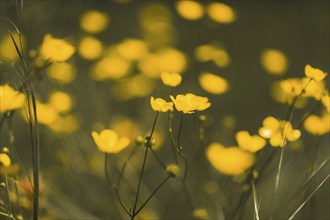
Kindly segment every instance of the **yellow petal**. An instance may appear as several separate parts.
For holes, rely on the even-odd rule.
[[[310,65],[307,64],[305,67],[305,75],[310,78],[314,79],[316,81],[320,81],[324,79],[327,75],[328,74],[319,69],[315,68],[314,68]]]
[[[229,90],[229,84],[227,80],[219,76],[207,72],[203,72],[199,77],[199,82],[202,88],[206,91],[212,94],[216,94],[216,95],[225,93],[226,92]]]

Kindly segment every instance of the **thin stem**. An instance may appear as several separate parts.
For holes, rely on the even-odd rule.
[[[145,206],[156,193],[171,177],[169,176],[167,176],[155,189],[147,199],[136,212],[134,215],[136,216]]]
[[[195,209],[194,208],[191,195],[187,187],[185,182],[182,182],[183,194],[184,192],[185,198],[186,198],[189,205],[191,209]]]
[[[105,175],[108,180],[110,180],[110,178],[107,167],[108,153],[105,153],[104,167]]]
[[[120,197],[119,190],[118,192],[118,187],[115,186],[114,188],[117,198],[117,199],[119,202],[121,206],[130,217],[133,216],[131,214],[126,207],[122,201]]]
[[[135,216],[135,212],[137,205],[140,189],[142,179],[144,172],[144,170],[147,158],[149,147],[146,147],[146,148],[145,152],[142,166],[139,179],[137,189],[134,203],[133,208],[132,216],[131,216],[132,218],[131,219],[133,220]]]
[[[178,134],[177,141],[177,146],[179,147],[179,151],[181,151],[180,141],[182,128],[183,120],[183,112],[181,113],[180,122]]]
[[[257,196],[255,186],[254,180],[252,180],[252,186],[253,194],[254,208],[254,212],[256,220],[259,220],[259,211],[257,201]]]
[[[171,138],[172,146],[172,154],[175,162],[177,165],[178,161],[177,154],[176,155],[177,148],[177,144],[175,140],[173,130],[172,121],[171,116],[172,118],[173,114],[172,112],[169,112],[168,117],[169,130]]]
[[[292,213],[288,219],[291,220],[295,217],[295,216],[303,207],[312,197],[320,188],[328,179],[330,176],[330,175],[329,173],[326,177],[317,187],[307,198],[297,209],[297,210]]]
[[[153,124],[151,132],[149,136],[150,139],[150,141],[153,135],[157,120],[159,113],[158,111],[157,111]]]

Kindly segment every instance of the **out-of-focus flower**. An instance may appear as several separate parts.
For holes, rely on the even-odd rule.
[[[49,103],[55,107],[57,111],[61,113],[65,113],[71,110],[73,105],[72,99],[70,95],[64,92],[58,91],[56,91],[51,94],[49,98]]]
[[[124,57],[125,59],[132,60],[138,60],[145,56],[148,52],[148,48],[145,41],[144,41],[137,39],[125,39],[123,42],[118,45],[117,50],[120,56]]]
[[[0,112],[4,112],[20,108],[23,106],[25,99],[25,95],[15,90],[10,86],[7,83],[6,85],[0,86]]]
[[[304,127],[306,130],[308,132],[312,134],[321,136],[329,132],[330,130],[330,118],[329,113],[327,113],[320,117],[316,115],[311,115],[306,119],[304,123]]]
[[[282,51],[275,49],[267,49],[261,53],[261,63],[264,69],[271,74],[277,75],[281,75],[285,74],[288,68],[288,60],[286,56]]]
[[[204,15],[204,11],[202,6],[199,2],[195,1],[178,1],[176,5],[176,10],[178,11],[179,15],[186,19],[191,20],[197,20],[201,18]]]
[[[13,42],[11,37],[9,33],[5,35],[4,35],[2,39],[0,41],[0,60],[9,62],[18,60],[19,56],[16,50]],[[18,33],[17,32],[13,32],[12,35],[16,43],[20,46],[20,42]],[[24,50],[26,43],[25,37],[21,34],[21,41],[23,49]]]
[[[101,41],[96,38],[88,36],[89,37],[84,37],[80,42],[78,49],[79,55],[80,55],[85,59],[90,60],[94,60],[98,58],[102,55],[103,51],[103,46],[101,42]]]
[[[166,166],[166,171],[171,177],[175,177],[180,175],[180,169],[178,165],[174,164],[170,164]]]
[[[171,102],[166,102],[164,99],[160,98],[156,98],[155,100],[153,96],[151,96],[150,101],[151,106],[154,111],[162,112],[166,112],[173,107],[173,103]]]
[[[205,210],[207,209],[199,208],[198,209],[194,209],[192,215],[195,219],[200,220],[205,220],[209,219],[209,216],[207,211]]]
[[[37,114],[38,122],[42,124],[43,124],[47,125],[52,123],[53,122],[59,117],[58,112],[54,106],[50,104],[44,103],[42,103],[38,101],[36,102]]]
[[[171,99],[175,105],[175,106],[178,111],[182,111],[183,113],[188,114],[194,113],[194,111],[202,111],[210,107],[211,105],[211,103],[209,102],[207,97],[203,97],[195,95],[191,93],[188,93],[184,95],[178,94],[175,99],[173,96],[170,96]]]
[[[300,138],[301,132],[297,129],[293,129],[292,124],[288,121],[282,121],[275,118],[271,116],[267,116],[263,121],[263,125],[264,126],[259,129],[259,135],[267,139],[269,139],[271,146],[276,147],[283,147],[286,141],[294,141]]]
[[[93,79],[97,80],[118,79],[128,74],[129,71],[131,66],[130,65],[130,61],[124,59],[120,57],[112,56],[108,57],[106,57],[101,60],[95,64],[95,65],[92,69],[91,75]]]
[[[199,82],[202,88],[206,91],[212,94],[216,94],[216,95],[225,93],[226,92],[229,90],[229,84],[227,80],[217,75],[211,73],[205,72],[204,72],[200,74],[199,78]]]
[[[263,138],[257,135],[250,135],[248,131],[240,131],[236,133],[236,140],[240,148],[247,151],[254,153],[260,150],[265,147],[266,142]]]
[[[108,15],[102,12],[95,10],[91,10],[86,12],[82,15],[82,16],[80,20],[80,27],[85,31],[89,33],[96,34],[101,32],[105,30],[107,27],[109,23],[109,19],[110,20]]]
[[[317,68],[312,67],[311,65],[307,64],[305,67],[305,74],[307,77],[312,79],[316,81],[320,81],[324,79],[327,75],[327,73],[326,73],[321,70]]]
[[[6,153],[0,153],[0,165],[2,165],[6,167],[9,167],[11,164],[11,160],[8,154]]]
[[[230,147],[225,147],[218,143],[213,143],[207,148],[206,155],[208,160],[215,169],[224,174],[231,175],[238,175],[244,173],[248,169],[254,164],[255,159],[253,154],[234,146]]]
[[[229,53],[223,48],[212,44],[203,44],[205,45],[201,45],[196,48],[195,47],[194,55],[197,60],[201,62],[213,61],[214,64],[222,68],[224,68],[228,66],[230,64],[231,60]]]
[[[43,42],[40,49],[41,56],[45,59],[48,60],[48,59],[55,62],[62,62],[68,60],[75,52],[75,48],[70,44],[64,40],[56,38],[53,38],[51,34],[46,34],[44,37]]]
[[[220,23],[227,24],[234,22],[236,19],[237,18],[236,13],[233,8],[230,7],[230,6],[223,3],[222,3],[212,2],[214,3],[210,3],[209,8],[208,6],[207,12],[210,18],[215,21]]]
[[[172,73],[164,72],[162,73],[161,74],[161,79],[163,83],[167,86],[171,87],[175,87],[179,85],[181,83],[182,79],[181,75],[177,73]]]
[[[130,144],[130,140],[129,139],[125,137],[121,137],[119,138],[117,133],[112,130],[106,129],[99,134],[98,133],[94,131],[91,133],[92,137],[98,148],[101,152],[110,153],[117,153],[126,148]]]
[[[47,70],[47,74],[50,79],[53,80],[59,84],[66,84],[70,83],[74,80],[76,76],[76,72],[75,68],[72,64],[63,62],[59,63],[52,63]]]
[[[328,95],[324,95],[326,96],[323,96],[321,100],[323,105],[324,105],[324,106],[328,113],[330,113],[330,96]]]
[[[55,120],[51,123],[47,125],[53,132],[61,134],[70,134],[74,132],[79,129],[80,122],[79,121],[78,117],[72,114],[67,114],[69,115],[60,116]]]

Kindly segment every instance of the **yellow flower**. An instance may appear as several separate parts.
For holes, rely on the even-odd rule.
[[[329,114],[330,112],[330,96],[328,95],[324,95],[326,96],[323,96],[321,100],[322,102],[322,103],[326,109]]]
[[[206,220],[210,218],[209,217],[207,211],[204,209],[200,208],[198,209],[194,209],[193,212],[193,217],[196,219],[202,220]]]
[[[98,58],[102,55],[104,49],[102,44],[101,41],[96,38],[87,36],[88,37],[84,37],[80,42],[78,50],[79,54],[85,59],[90,60],[94,60]]]
[[[0,112],[4,112],[20,108],[23,106],[25,99],[25,98],[24,94],[20,93],[19,92],[15,90],[7,84],[6,85],[0,86]]]
[[[172,177],[174,177],[179,176],[180,172],[180,170],[179,166],[178,166],[175,164],[170,164],[166,166],[166,172]]]
[[[255,135],[251,136],[248,131],[240,131],[236,133],[236,139],[238,144],[241,149],[246,150],[250,152],[254,153],[260,150],[265,146],[266,142],[263,138],[257,135]]]
[[[52,61],[58,62],[62,62],[67,60],[74,54],[75,50],[75,48],[70,44],[64,40],[55,38],[53,38],[50,34],[46,34],[43,40],[43,44],[41,45],[40,52],[42,57],[47,60],[48,59]]]
[[[91,134],[98,148],[101,152],[110,153],[117,153],[129,146],[130,141],[128,138],[124,137],[119,138],[116,132],[112,131],[114,130],[104,129],[99,135],[97,132],[93,131]]]
[[[207,12],[210,18],[215,21],[220,23],[227,24],[231,23],[236,20],[237,16],[236,17],[236,13],[233,8],[230,7],[230,6],[223,3],[214,2],[209,5]]]
[[[11,160],[8,154],[6,153],[0,153],[0,165],[2,165],[6,167],[9,167],[11,164]]]
[[[61,113],[65,113],[71,110],[73,105],[72,97],[68,94],[64,92],[59,91],[55,91],[57,92],[54,92],[50,95],[49,100],[50,104],[53,105],[56,110]]]
[[[316,81],[320,81],[324,79],[327,75],[328,74],[319,69],[315,68],[314,68],[310,65],[307,64],[305,67],[305,75],[310,78]]]
[[[167,102],[163,99],[162,98],[158,98],[154,99],[154,97],[151,97],[150,99],[150,103],[153,110],[156,111],[162,112],[166,112],[170,109],[172,108],[173,104],[172,102]]]
[[[222,94],[228,91],[229,89],[229,84],[227,80],[217,75],[206,72],[203,72],[199,77],[199,82],[202,88],[206,91],[212,94]]]
[[[181,83],[182,79],[181,75],[177,73],[172,73],[164,72],[162,73],[161,74],[161,79],[163,83],[167,86],[171,87],[175,87],[179,85]]]
[[[306,130],[308,132],[312,134],[321,136],[329,132],[330,130],[330,122],[329,124],[330,119],[329,114],[325,114],[325,115],[320,117],[316,115],[311,115],[306,119],[304,123],[304,127]]]
[[[261,53],[261,63],[264,69],[271,74],[278,75],[282,75],[287,71],[288,67],[288,60],[286,56],[282,51],[275,49],[267,49]]]
[[[186,114],[190,114],[197,110],[198,111],[202,111],[210,107],[212,105],[211,104],[208,100],[208,98],[195,95],[191,93],[187,93],[186,95],[177,95],[175,99],[173,96],[170,96],[171,99],[175,105],[176,109],[179,111],[181,111]]]
[[[224,174],[231,175],[238,175],[243,173],[253,165],[255,160],[254,155],[237,147],[225,147],[218,143],[212,143],[207,149],[206,154],[207,158],[213,167],[220,172]]]
[[[263,122],[263,126],[259,130],[259,135],[263,137],[264,138],[269,139],[271,146],[276,147],[283,147],[285,143],[285,141],[294,141],[300,138],[301,132],[297,129],[293,129],[292,124],[288,121],[282,121],[270,116],[266,118],[265,118]]]
[[[95,10],[92,10],[85,12],[82,16],[80,20],[80,27],[85,31],[94,34],[100,33],[106,29],[109,23],[109,19],[108,15],[102,12]]]
[[[69,63],[64,62],[60,63],[52,63],[47,70],[47,74],[50,79],[60,84],[66,84],[70,83],[75,79],[76,75],[76,71],[75,67],[71,64]]]
[[[186,19],[191,20],[196,20],[200,19],[203,15],[204,13],[202,5],[198,2],[192,1],[178,1],[176,5],[176,9],[181,16]]]

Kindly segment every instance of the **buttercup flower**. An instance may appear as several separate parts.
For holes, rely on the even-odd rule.
[[[322,103],[326,109],[329,114],[330,112],[330,96],[328,95],[324,95],[326,96],[323,96],[321,100],[322,102]]]
[[[182,79],[181,75],[177,73],[172,73],[164,72],[162,73],[161,74],[161,79],[163,83],[167,86],[171,87],[175,87],[179,85],[181,83]]]
[[[0,165],[2,165],[6,167],[10,166],[11,164],[11,160],[7,153],[0,153]]]
[[[234,146],[230,147],[225,147],[218,143],[212,143],[207,149],[206,154],[207,158],[213,167],[220,172],[224,174],[231,175],[238,175],[244,173],[248,169],[254,164],[255,159],[253,154]]]
[[[18,92],[8,85],[6,84],[7,85],[0,86],[0,112],[4,112],[20,108],[23,106],[25,99],[25,98],[24,94]]]
[[[310,65],[306,65],[305,68],[305,74],[307,77],[312,79],[316,81],[320,81],[324,79],[327,75],[327,73],[326,73],[321,70],[317,68],[314,68]]]
[[[174,177],[179,176],[180,172],[180,168],[175,164],[170,164],[166,166],[166,172],[172,177]]]
[[[173,96],[170,96],[171,99],[175,105],[175,106],[178,111],[182,111],[183,113],[188,114],[194,113],[194,111],[202,111],[210,107],[212,105],[211,104],[208,100],[208,98],[195,95],[191,93],[188,93],[184,95],[177,95],[175,99]]]
[[[150,101],[151,106],[154,111],[162,112],[166,112],[170,109],[172,108],[173,104],[172,102],[167,102],[163,99],[162,98],[158,98],[154,99],[155,98],[151,96]]]
[[[241,149],[254,153],[260,150],[265,146],[266,142],[263,138],[257,135],[250,135],[249,132],[245,131],[240,131],[236,133],[236,137],[235,135],[238,144]]]
[[[98,133],[94,131],[91,133],[92,137],[98,148],[101,152],[110,153],[117,153],[129,146],[130,141],[128,138],[124,137],[119,138],[116,132],[112,131],[114,130],[104,129],[99,135]]]
[[[266,118],[265,118],[263,122],[263,126],[259,130],[259,135],[265,138],[270,140],[270,144],[274,147],[283,147],[283,139],[284,137],[284,141],[294,141],[298,139],[300,137],[301,133],[298,129],[293,129],[292,125],[290,122],[286,121],[282,121],[270,116]]]
[[[60,39],[54,38],[50,34],[46,34],[43,40],[42,47],[41,45],[40,51],[41,55],[44,59],[48,59],[52,61],[58,62],[62,62],[67,60],[74,54],[75,50],[75,48],[70,44],[64,40]]]
[[[306,119],[304,123],[304,127],[306,130],[308,132],[315,135],[323,135],[329,132],[330,130],[330,125],[329,120],[330,122],[330,118],[329,114],[324,114],[324,115],[320,117],[316,115],[311,115]]]
[[[205,209],[199,208],[200,209],[195,209],[193,210],[193,214],[192,214],[195,219],[204,220],[209,219],[209,217],[207,211]]]

